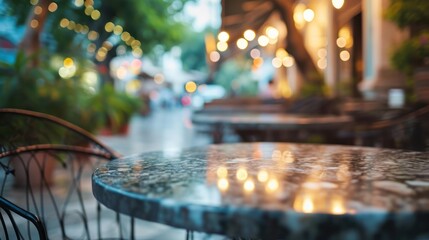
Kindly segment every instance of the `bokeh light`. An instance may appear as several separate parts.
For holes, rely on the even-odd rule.
[[[246,40],[251,41],[255,39],[256,35],[254,31],[250,29],[249,29],[245,31],[243,35]]]
[[[219,33],[218,36],[218,40],[223,42],[227,42],[229,39],[229,34],[227,32],[223,31]]]
[[[188,81],[185,85],[185,90],[189,93],[194,93],[197,89],[197,85],[196,83],[192,81]]]

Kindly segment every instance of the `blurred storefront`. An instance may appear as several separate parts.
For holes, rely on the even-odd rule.
[[[393,50],[403,40],[408,37],[408,32],[400,30],[392,23],[385,19],[384,12],[391,0],[308,0],[288,1],[273,0],[248,1],[222,0],[222,24],[221,33],[227,33],[228,38],[218,35],[216,51],[220,53],[222,63],[222,58],[229,58],[244,50],[253,60],[256,69],[261,62],[270,61],[275,69],[274,77],[278,91],[283,92],[282,96],[299,94],[303,84],[303,79],[308,78],[308,66],[302,66],[305,59],[313,63],[318,74],[322,75],[328,90],[328,94],[332,96],[359,97],[370,99],[386,100],[389,90],[393,88],[404,88],[405,81],[404,77],[390,66],[390,58]],[[308,57],[300,51],[301,43],[308,53]],[[287,21],[292,21],[296,29],[289,29]],[[297,50],[299,59],[290,50]]]

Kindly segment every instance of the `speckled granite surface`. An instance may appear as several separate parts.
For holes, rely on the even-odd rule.
[[[202,148],[194,148],[178,151],[150,152],[113,161],[95,171],[93,178],[93,191],[96,198],[103,204],[120,212],[144,219],[186,229],[235,236],[270,239],[429,239],[429,153],[409,152],[395,150],[357,147],[276,143],[240,143],[235,144],[212,145]]]

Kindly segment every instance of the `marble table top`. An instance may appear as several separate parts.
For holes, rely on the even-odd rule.
[[[426,239],[429,235],[429,153],[351,146],[276,143],[238,143],[213,145],[182,150],[150,152],[115,160],[100,167],[94,172],[92,180],[94,197],[104,205],[119,212],[139,218],[191,230],[243,237],[270,239]]]
[[[235,114],[209,114],[199,113],[192,116],[192,121],[197,124],[219,124],[230,125],[236,127],[254,127],[256,126],[276,128],[295,128],[298,126],[301,128],[310,128],[319,129],[329,127],[337,128],[339,126],[352,123],[353,119],[349,116],[343,115],[320,115],[320,116],[279,113],[251,113],[243,114],[245,113]]]

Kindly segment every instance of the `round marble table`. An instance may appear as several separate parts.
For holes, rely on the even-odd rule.
[[[429,153],[347,146],[276,143],[238,143],[213,145],[177,151],[149,152],[112,161],[95,170],[92,178],[93,192],[98,201],[109,208],[128,215],[143,219],[190,230],[221,234],[233,237],[275,239],[429,239]]]

